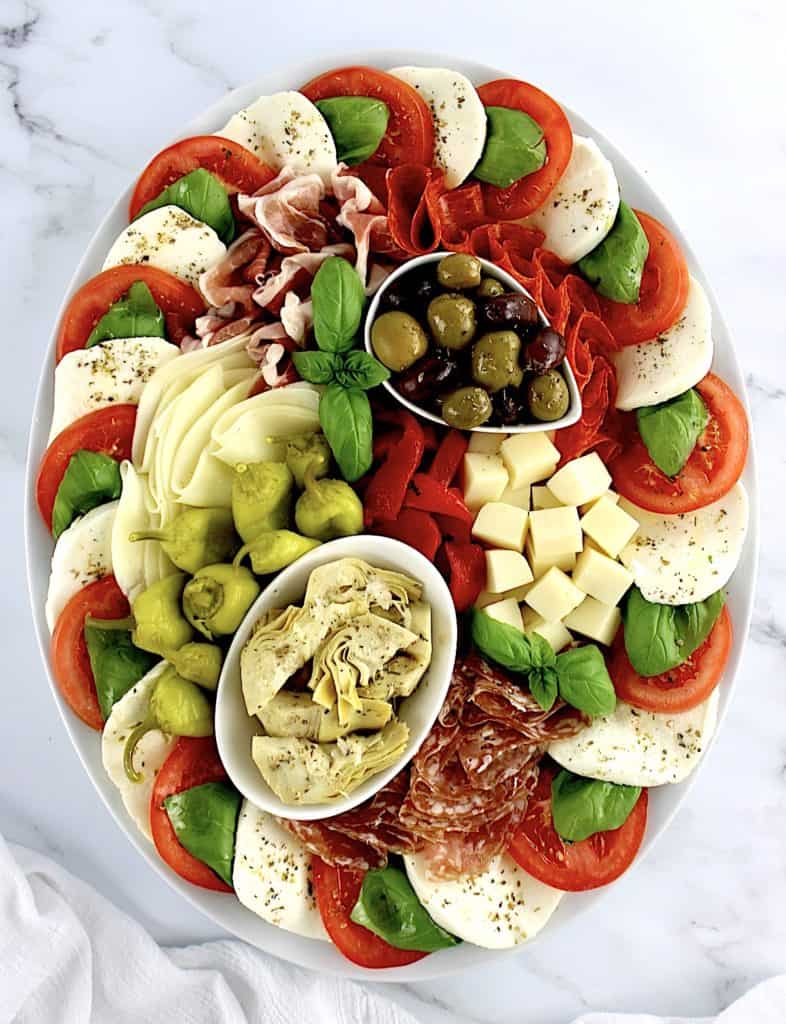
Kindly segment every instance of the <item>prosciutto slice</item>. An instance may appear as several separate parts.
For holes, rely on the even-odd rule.
[[[318,251],[330,242],[328,226],[320,211],[320,205],[326,194],[324,182],[318,174],[299,174],[285,166],[274,179],[251,196],[243,195],[238,197],[238,207],[241,213],[252,221],[263,233],[277,250],[286,253]]]
[[[200,290],[211,307],[223,307],[231,302],[244,313],[249,313],[253,307],[252,297],[254,290],[253,278],[250,283],[248,278],[239,272],[252,263],[260,271],[266,266],[271,250],[270,243],[258,228],[251,228],[238,237],[230,246],[225,255],[220,261],[202,274],[199,281]]]
[[[355,269],[369,292],[372,283],[369,271],[369,256],[371,252],[385,253],[403,258],[407,255],[397,246],[390,233],[386,211],[382,203],[361,179],[346,172],[345,165],[341,164],[331,177],[331,188],[340,208],[337,217],[337,223],[348,230],[353,236],[356,253]],[[374,288],[379,285],[375,280]]]

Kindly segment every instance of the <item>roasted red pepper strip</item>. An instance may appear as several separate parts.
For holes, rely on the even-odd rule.
[[[464,503],[461,491],[457,488],[448,488],[444,483],[440,483],[425,473],[415,473],[408,489],[404,503],[405,507],[417,509],[435,514],[444,515],[459,519],[471,525],[473,521],[473,516]]]
[[[434,517],[442,535],[443,541],[459,541],[465,543],[471,543],[471,524],[462,519],[459,519],[452,516],[436,515]]]
[[[449,587],[457,612],[462,612],[471,607],[484,587],[486,578],[485,557],[484,550],[474,543],[446,542],[442,549],[448,564],[450,573]]]
[[[365,524],[369,526],[379,521],[395,519],[401,510],[409,484],[423,459],[424,451],[424,436],[422,427],[413,415],[405,410],[398,410],[394,413],[380,416],[385,421],[401,427],[402,434],[396,446],[390,449],[382,465],[373,476],[366,491],[364,502]]]
[[[439,440],[435,427],[428,423],[423,423],[422,426],[424,437],[424,447],[426,452],[435,452],[439,446]]]
[[[432,562],[443,540],[441,532],[434,518],[428,513],[413,509],[403,509],[396,519],[377,523],[373,528],[373,533],[401,541],[416,549]]]
[[[468,438],[458,430],[451,429],[444,437],[433,459],[427,475],[438,482],[447,486],[451,484],[462,462],[463,457],[468,447]]]

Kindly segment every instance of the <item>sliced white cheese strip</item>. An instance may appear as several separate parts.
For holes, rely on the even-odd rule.
[[[120,589],[131,603],[148,586],[176,570],[159,543],[152,541],[131,542],[129,538],[132,533],[157,528],[158,524],[152,506],[152,501],[145,476],[138,473],[130,462],[126,461],[121,464],[122,491],[112,529],[111,542],[113,573]]]
[[[617,374],[617,389],[616,408],[630,410],[666,401],[679,395],[696,385],[709,372],[713,355],[712,324],[711,306],[704,290],[697,280],[691,276],[685,309],[675,324],[655,339],[639,344],[626,347],[612,356]]]
[[[328,938],[315,901],[311,872],[311,857],[300,841],[269,814],[244,799],[239,816],[236,834],[233,876],[233,888],[241,903],[264,920],[276,926],[305,937],[324,940]]]
[[[299,383],[258,394],[235,406],[222,415],[212,430],[211,450],[217,459],[231,466],[243,462],[248,463],[281,459],[285,446],[280,439],[292,435],[320,430],[318,411],[320,391],[310,384]]]
[[[620,560],[633,573],[635,583],[647,600],[658,603],[677,605],[702,601],[727,583],[738,563],[747,532],[749,515],[747,494],[743,485],[739,482],[722,499],[696,511],[677,515],[661,515],[643,510],[622,499],[619,505],[639,522],[638,531],[620,554]]]
[[[69,600],[85,586],[111,573],[113,569],[111,537],[118,501],[113,501],[97,507],[73,522],[58,538],[53,555],[45,611],[46,618],[50,631],[54,629],[58,617]]]
[[[103,266],[104,270],[123,264],[142,264],[154,266],[171,273],[197,287],[201,274],[220,260],[226,252],[226,248],[213,229],[177,206],[169,205],[153,210],[133,221],[118,237],[111,247]]]
[[[613,715],[593,719],[592,724],[573,737],[552,742],[548,749],[548,754],[562,766],[577,774],[619,784],[648,787],[680,782],[694,769],[712,737],[717,722],[718,694],[717,688],[708,700],[692,710],[676,714],[662,714],[645,711],[619,701]]]

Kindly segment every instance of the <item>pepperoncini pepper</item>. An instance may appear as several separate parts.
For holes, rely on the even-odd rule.
[[[313,467],[309,466],[305,474],[305,489],[295,505],[295,520],[298,530],[306,536],[324,541],[360,533],[363,528],[363,506],[353,488],[344,481],[333,479],[315,480]]]
[[[166,577],[152,584],[134,600],[132,607],[135,625],[132,635],[133,645],[165,658],[167,652],[176,651],[193,638],[194,630],[181,612],[180,602],[187,580],[186,573],[178,573]]]
[[[225,508],[187,508],[166,528],[158,530],[138,531],[129,535],[132,542],[152,540],[161,542],[164,551],[177,568],[189,573],[194,573],[204,566],[231,558],[238,546],[231,510]]]
[[[286,463],[292,474],[298,488],[302,490],[305,485],[306,470],[311,469],[315,480],[327,476],[329,470],[331,455],[331,451],[327,440],[323,434],[318,432],[314,432],[286,438]]]
[[[294,484],[293,475],[287,465],[281,462],[263,462],[250,464],[241,463],[236,466],[232,489],[232,514],[237,532],[245,543],[249,543],[263,532],[284,528],[289,525]]]
[[[166,653],[166,658],[181,677],[195,683],[204,689],[212,690],[216,689],[223,662],[223,655],[221,649],[216,645],[209,643],[194,641],[185,644],[176,651]]]
[[[234,559],[237,566],[246,555],[250,556],[253,571],[257,575],[267,575],[279,571],[319,545],[320,541],[283,529],[263,533],[252,542],[243,546]]]
[[[244,566],[228,564],[215,564],[201,568],[185,586],[182,599],[184,613],[189,622],[210,641],[217,636],[232,634],[237,630],[249,608],[259,594],[260,588],[252,573]]]

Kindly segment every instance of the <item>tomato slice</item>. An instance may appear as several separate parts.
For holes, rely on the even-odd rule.
[[[484,183],[483,190],[486,211],[490,219],[503,220],[515,220],[526,216],[540,207],[564,173],[572,154],[573,134],[568,119],[559,104],[544,92],[532,85],[515,79],[498,79],[479,87],[477,91],[484,106],[498,106],[520,110],[534,119],[543,130],[547,149],[547,160],[543,167],[503,189]]]
[[[209,135],[192,137],[177,142],[158,153],[145,168],[137,182],[129,206],[129,220],[134,220],[144,205],[159,196],[162,191],[180,178],[198,168],[203,168],[219,179],[229,193],[242,192],[249,195],[262,187],[275,177],[276,172],[243,146],[231,140]]]
[[[205,312],[206,306],[201,296],[192,286],[163,270],[153,267],[135,264],[117,266],[104,271],[89,280],[74,294],[61,318],[56,343],[56,361],[60,361],[67,353],[84,347],[92,330],[114,302],[121,298],[135,282],[143,282],[148,286],[157,304],[164,314],[168,340],[179,345],[185,335],[193,332],[195,319]]]
[[[604,886],[614,881],[630,866],[640,847],[646,829],[648,801],[647,789],[643,791],[625,823],[619,829],[598,833],[580,842],[566,843],[554,829],[551,811],[551,783],[558,769],[548,762],[541,766],[538,783],[528,803],[525,816],[509,848],[509,853],[523,869],[541,882],[563,891],[573,892],[586,891]]]
[[[749,431],[746,413],[741,403],[729,386],[711,372],[696,387],[709,410],[710,420],[682,471],[674,478],[667,477],[653,462],[637,428],[635,413],[626,414],[622,451],[611,463],[610,468],[617,491],[639,507],[660,514],[678,514],[697,510],[718,500],[728,493],[740,477],[747,457]]]
[[[206,864],[194,857],[180,844],[165,808],[164,801],[168,796],[211,782],[228,781],[228,777],[219,756],[213,736],[201,738],[180,737],[157,775],[151,796],[150,813],[151,832],[158,853],[169,867],[188,882],[204,888],[220,892],[234,892]]]
[[[316,856],[312,856],[312,873],[315,896],[319,911],[328,934],[341,953],[352,962],[366,968],[384,968],[402,966],[413,963],[428,955],[422,952],[397,949],[366,928],[353,922],[350,915],[360,893],[365,871],[329,865]]]
[[[648,214],[635,210],[649,243],[649,253],[644,266],[638,303],[627,304],[600,297],[602,318],[619,344],[626,346],[654,340],[662,333],[675,324],[686,305],[689,287],[689,275],[684,256],[678,243],[664,225]]]
[[[130,608],[114,577],[110,575],[90,583],[69,600],[57,620],[50,642],[50,656],[54,678],[63,697],[70,708],[85,724],[98,731],[102,730],[104,722],[99,703],[84,634],[84,624],[87,616],[103,619],[121,619],[130,615]]]
[[[705,641],[683,664],[660,675],[649,677],[641,677],[631,665],[625,648],[623,628],[619,629],[607,659],[608,670],[619,698],[636,707],[658,713],[676,713],[690,710],[702,703],[709,697],[721,679],[731,651],[733,633],[730,615],[725,606]]]
[[[130,459],[136,418],[137,406],[130,404],[118,404],[93,411],[73,422],[54,438],[43,455],[36,480],[36,501],[41,516],[50,532],[52,527],[52,513],[57,492],[71,458],[78,450],[87,450],[108,455],[118,461]]]

